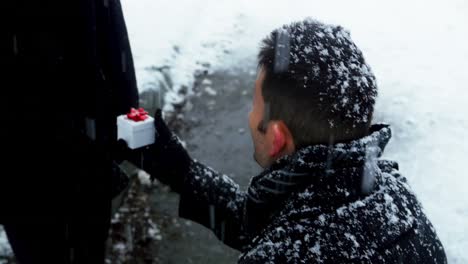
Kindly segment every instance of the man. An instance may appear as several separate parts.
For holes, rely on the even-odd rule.
[[[2,52],[3,87],[1,101],[1,137],[3,141],[0,178],[0,224],[3,224],[17,259],[21,263],[104,263],[105,243],[110,223],[110,211],[113,164],[111,149],[116,139],[116,116],[138,106],[138,96],[130,47],[119,0],[100,1],[86,0],[63,1],[59,0],[33,1],[20,0],[2,4],[3,13],[9,14],[8,31],[1,35],[7,46]]]
[[[253,177],[246,192],[240,190],[238,185],[229,178],[191,158],[162,120],[160,111],[156,113],[155,125],[158,132],[156,143],[152,148],[152,165],[145,167],[151,174],[169,185],[181,195],[179,215],[200,223],[211,229],[226,244],[242,252],[238,263],[447,263],[443,247],[414,194],[398,171],[397,163],[380,158],[392,132],[387,124],[371,125],[377,91],[376,80],[361,52],[352,41],[348,32],[339,26],[327,25],[312,19],[287,25],[274,31],[264,40],[259,55],[259,70],[249,123],[255,148],[255,159],[265,170],[259,175]]]

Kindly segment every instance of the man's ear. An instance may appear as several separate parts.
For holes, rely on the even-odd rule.
[[[281,153],[286,146],[286,134],[284,130],[279,122],[273,122],[270,127],[273,138],[272,141],[272,147],[269,154],[272,157],[274,157]]]
[[[295,144],[291,133],[286,125],[283,121],[273,121],[269,124],[267,134],[269,134],[270,141],[272,146],[270,151],[269,156],[273,158],[291,154],[295,151]]]

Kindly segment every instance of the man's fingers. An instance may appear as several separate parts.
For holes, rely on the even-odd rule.
[[[158,108],[155,113],[155,119],[162,119],[162,110],[159,108]]]
[[[161,109],[158,108],[155,113],[154,115],[154,119],[155,127],[157,131],[159,139],[160,140],[169,140],[171,137],[171,133],[165,122],[162,117],[162,113]]]
[[[128,145],[126,141],[122,139],[119,139],[117,142],[117,146],[118,150],[123,151],[127,150],[128,149]]]

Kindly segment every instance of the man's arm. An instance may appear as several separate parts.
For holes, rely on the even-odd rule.
[[[196,161],[192,161],[190,167],[189,172],[185,179],[183,186],[180,192],[179,216],[185,218],[195,221],[212,230],[221,241],[231,247],[240,250],[244,245],[247,238],[243,229],[243,222],[244,208],[246,197],[246,193],[240,190],[239,185],[226,175],[221,174],[210,168]]]
[[[179,215],[183,217],[197,222],[212,230],[222,242],[236,249],[242,248],[245,237],[242,227],[246,195],[232,179],[225,175],[219,173],[197,161],[193,160],[186,151],[177,137],[171,132],[162,118],[162,114],[159,109],[155,114],[156,139],[154,144],[143,150],[143,157],[142,168],[155,178],[168,185],[181,196],[179,208]]]

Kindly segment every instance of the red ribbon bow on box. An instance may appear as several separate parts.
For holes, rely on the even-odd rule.
[[[132,120],[136,122],[143,121],[147,119],[148,117],[148,112],[146,111],[142,108],[137,109],[133,108],[132,107],[130,113],[127,114],[127,118]]]

